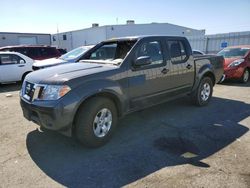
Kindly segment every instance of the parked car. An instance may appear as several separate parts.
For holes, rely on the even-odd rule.
[[[32,59],[37,60],[41,60],[51,58],[58,57],[61,55],[59,51],[54,47],[46,46],[40,45],[42,46],[36,45],[37,46],[27,45],[21,45],[19,46],[10,46],[2,47],[1,46],[0,51],[9,51],[18,52],[27,56],[31,58]]]
[[[211,98],[213,91],[213,86],[221,79],[223,72],[223,62],[224,60],[222,56],[206,56],[193,59],[191,47],[187,39],[182,37],[147,36],[149,37],[137,37],[113,39],[102,42],[87,52],[84,60],[79,63],[57,66],[33,72],[26,77],[21,90],[20,101],[24,117],[38,124],[43,128],[58,131],[68,136],[75,135],[80,142],[89,147],[97,147],[102,145],[110,139],[114,132],[118,118],[135,111],[173,99],[186,95],[190,95],[192,100],[196,105],[201,106],[207,105]]]
[[[67,53],[67,50],[66,49],[58,48],[57,49],[60,53],[62,55]]]
[[[194,50],[192,50],[193,52],[193,56],[200,56],[205,55],[205,53],[199,50],[192,49]]]
[[[224,68],[225,79],[235,79],[239,80],[243,83],[247,83],[249,79],[250,71],[250,45],[242,45],[240,46],[234,46],[228,47],[219,52],[218,55],[222,55],[224,58],[225,59]]]
[[[0,83],[14,82],[24,80],[25,76],[32,71],[32,65],[34,61],[30,58],[20,53],[16,52],[0,52]]]
[[[74,49],[63,55],[58,58],[54,58],[46,59],[47,60],[36,61],[33,65],[33,70],[37,70],[50,67],[53,66],[59,65],[67,63],[74,63],[80,61],[83,57],[86,52],[94,46],[82,46],[75,49]]]

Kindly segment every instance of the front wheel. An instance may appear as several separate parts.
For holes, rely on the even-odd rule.
[[[248,69],[245,69],[245,70],[242,76],[240,81],[243,83],[247,83],[249,79],[250,74]]]
[[[191,94],[192,101],[195,105],[200,106],[204,106],[208,104],[211,99],[213,91],[213,83],[211,78],[209,77],[205,77],[200,81],[199,85],[192,95]]]
[[[88,147],[98,147],[103,145],[110,140],[115,130],[116,125],[117,121],[117,112],[115,104],[109,99],[104,97],[93,97],[85,102],[81,107],[78,112],[76,117],[75,126],[76,124],[75,134],[78,140],[84,145]]]

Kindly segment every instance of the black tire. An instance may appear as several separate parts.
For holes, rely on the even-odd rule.
[[[210,101],[212,96],[213,90],[213,83],[211,78],[209,77],[203,77],[199,84],[199,85],[195,91],[191,94],[191,99],[194,104],[198,106],[203,106],[207,105]],[[206,93],[205,95],[204,92]],[[208,90],[209,88],[209,92]],[[208,91],[206,92],[204,91]]]
[[[79,141],[84,145],[92,148],[101,146],[108,142],[111,138],[115,130],[117,122],[117,110],[115,105],[110,99],[103,97],[93,97],[88,100],[82,105],[77,113],[76,117],[75,126],[75,135],[78,141]],[[106,109],[110,111],[105,114],[107,114],[111,113],[112,120],[111,121],[111,125],[109,129],[105,135],[105,131],[103,131],[104,136],[100,137],[97,136],[94,130],[98,125],[94,122],[97,117],[98,121],[100,117],[98,117],[98,116],[100,112],[105,109]],[[105,125],[109,123],[102,123],[101,123],[103,127],[103,124],[107,127],[109,127]],[[101,128],[100,135],[103,129]],[[104,120],[107,117],[105,116]],[[105,120],[102,121],[105,122]]]
[[[245,70],[240,80],[241,83],[247,83],[248,82],[250,73],[248,69],[245,69]]]

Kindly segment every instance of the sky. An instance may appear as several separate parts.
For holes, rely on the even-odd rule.
[[[44,0],[40,1],[32,0],[1,0],[0,23],[0,32],[17,32],[40,33],[48,33],[52,34],[58,31],[61,32],[76,30],[91,27],[92,23],[99,23],[99,25],[106,25],[125,24],[127,20],[135,20],[136,24],[150,23],[154,22],[163,23],[170,23],[196,29],[205,29],[207,34],[223,33],[245,31],[250,31],[250,0],[155,0],[151,1],[141,0],[93,0],[89,1],[83,0]]]

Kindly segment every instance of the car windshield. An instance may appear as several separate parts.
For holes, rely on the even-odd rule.
[[[243,57],[249,52],[250,48],[228,48],[224,49],[217,54],[220,55],[224,57],[225,58],[241,57]]]
[[[101,45],[100,46],[100,47],[96,49],[91,53],[90,53],[88,58],[85,59],[85,61],[96,63],[109,64],[120,64],[126,56],[128,52],[129,52],[136,42],[136,40],[129,40],[125,41],[118,41],[106,42]]]
[[[75,59],[82,55],[83,54],[89,49],[91,48],[89,47],[79,47],[75,49],[71,51],[70,51],[67,53],[61,56],[60,55],[60,59],[66,60],[70,60]]]

